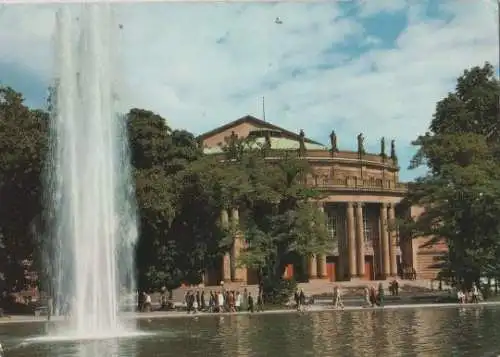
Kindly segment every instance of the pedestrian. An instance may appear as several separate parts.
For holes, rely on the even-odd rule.
[[[298,311],[300,311],[300,295],[298,289],[297,289],[294,294],[294,300],[297,312]]]
[[[222,291],[220,291],[217,293],[218,303],[217,301],[218,307],[218,309],[221,313],[225,311],[225,300],[224,295]]]
[[[305,310],[306,304],[306,298],[303,289],[301,289],[299,295],[299,302],[300,310],[303,311]]]
[[[257,312],[260,312],[264,311],[264,305],[263,292],[260,292],[257,298]]]
[[[373,306],[371,300],[370,288],[366,287],[364,289],[364,296],[365,304],[363,304],[367,307],[371,307]]]
[[[384,306],[384,301],[385,295],[383,283],[381,281],[378,286],[378,305],[382,307]]]
[[[370,289],[370,304],[372,307],[378,305],[377,296],[377,294],[374,286],[371,286]]]
[[[242,297],[239,291],[236,292],[235,303],[235,307],[237,312],[239,312],[241,311],[241,307]]]
[[[202,290],[200,297],[201,306],[200,307],[201,311],[205,311],[206,309],[206,304],[204,290]]]
[[[344,306],[342,298],[342,292],[339,286],[337,286],[335,287],[334,296],[335,300],[334,307],[337,308],[344,308]]]
[[[248,312],[253,313],[254,311],[254,301],[252,296],[250,292],[248,292],[247,304],[248,308]]]
[[[472,287],[471,296],[472,294],[472,303],[476,303],[476,305],[479,301],[479,289],[478,289],[476,284],[473,284]]]

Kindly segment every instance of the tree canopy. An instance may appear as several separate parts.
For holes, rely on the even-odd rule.
[[[496,267],[499,261],[500,225],[498,219],[500,212],[500,185],[498,178],[500,174],[497,125],[498,121],[500,88],[492,66],[486,63],[483,67],[474,67],[466,71],[458,78],[455,90],[437,103],[435,112],[427,133],[417,138],[413,144],[419,148],[411,163],[410,169],[425,165],[429,172],[410,186],[408,202],[425,207],[425,213],[410,225],[413,236],[423,236],[434,237],[428,244],[432,244],[443,238],[448,246],[448,252],[442,262],[442,276],[469,287],[474,282],[478,282],[481,277],[499,276],[500,271]]]
[[[32,110],[25,105],[23,96],[11,88],[0,86],[0,272],[4,276],[3,284],[6,289],[20,288],[26,284],[25,275],[25,270],[33,260],[36,246],[37,221],[42,208],[41,203],[42,192],[41,175],[43,168],[43,158],[46,152],[47,113],[40,110]]]
[[[194,135],[190,132],[170,128],[163,117],[150,111],[136,108],[129,111],[124,117],[127,127],[139,219],[139,238],[136,249],[137,276],[140,289],[175,288],[183,282],[194,284],[200,282],[202,273],[216,265],[230,248],[235,234],[243,236],[247,244],[238,264],[245,264],[260,271],[263,277],[280,280],[286,265],[296,255],[305,256],[325,250],[328,240],[323,216],[312,201],[318,197],[318,192],[310,189],[304,184],[309,168],[298,152],[273,153],[274,160],[269,159],[270,146],[257,147],[254,142],[232,136],[228,137],[223,148],[223,155],[204,155]],[[26,288],[26,269],[33,270],[43,280],[50,271],[42,268],[41,261],[47,260],[42,248],[43,229],[46,217],[43,213],[44,168],[48,158],[48,111],[28,108],[24,103],[22,95],[9,87],[0,87],[0,220],[0,280],[9,292]],[[220,222],[221,210],[238,206],[240,214],[240,226],[223,227]]]

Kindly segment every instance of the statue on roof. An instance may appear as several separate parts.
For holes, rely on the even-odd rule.
[[[397,158],[395,146],[395,140],[391,140],[391,151],[390,156],[394,163],[397,163],[398,159]]]
[[[303,156],[306,152],[305,141],[305,134],[303,129],[301,129],[299,133],[299,155]]]
[[[332,155],[337,152],[338,152],[337,139],[336,133],[333,129],[330,135],[330,137],[331,151]]]
[[[386,157],[386,148],[385,137],[382,137],[380,141],[380,156],[385,159]]]
[[[360,155],[365,154],[364,141],[365,140],[363,134],[361,133],[359,133],[357,137],[358,152]]]

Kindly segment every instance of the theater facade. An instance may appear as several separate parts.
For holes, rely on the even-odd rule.
[[[331,281],[370,280],[382,280],[396,278],[434,279],[438,273],[437,258],[447,250],[445,244],[427,245],[428,239],[423,237],[411,239],[401,236],[396,223],[396,218],[405,216],[418,217],[423,211],[417,207],[403,207],[401,203],[407,191],[407,184],[399,181],[399,170],[395,142],[380,141],[380,153],[367,153],[364,149],[364,138],[362,134],[352,138],[337,138],[333,130],[328,139],[329,145],[322,144],[306,137],[303,131],[296,133],[251,116],[245,116],[198,136],[206,155],[221,154],[221,148],[228,136],[235,135],[241,138],[252,137],[256,142],[267,143],[272,150],[300,150],[313,169],[307,180],[307,184],[324,193],[317,206],[326,216],[332,243],[327,253],[304,258],[301,264],[288,264],[285,277],[300,276],[302,280],[323,279]],[[215,285],[221,280],[228,282],[256,283],[256,273],[235,263],[244,243],[239,235],[234,241],[233,248],[220,262],[220,268],[206,273],[204,277],[205,285]],[[239,216],[238,207],[221,212],[221,221],[226,224],[233,220],[236,225]],[[357,151],[347,151],[339,148],[337,142],[357,141]]]

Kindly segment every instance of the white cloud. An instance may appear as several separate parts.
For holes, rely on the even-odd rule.
[[[400,0],[359,0],[360,10],[360,15],[364,17],[372,16],[381,12],[391,13],[399,11],[403,9],[409,5],[415,5],[416,1]]]
[[[361,10],[362,17],[373,15],[380,11],[393,12],[408,8],[409,26],[398,36],[395,48],[387,48],[379,35],[367,33],[360,18],[343,16],[341,5],[336,2],[321,3],[239,4],[173,4],[165,3],[122,5],[117,9],[118,18],[124,27],[119,33],[125,80],[128,90],[124,99],[128,105],[154,110],[166,117],[171,125],[199,133],[249,113],[261,116],[261,96],[266,96],[267,120],[292,130],[304,129],[307,135],[325,142],[331,129],[337,130],[341,147],[354,147],[356,134],[361,131],[366,132],[367,142],[376,148],[380,136],[397,138],[400,147],[405,146],[419,133],[425,132],[437,101],[453,88],[455,79],[465,68],[488,61],[497,63],[497,37],[495,8],[484,2],[443,1],[440,5],[448,17],[447,21],[426,18],[422,6],[402,1],[366,1]],[[28,5],[24,6],[8,6],[0,15],[0,61],[20,63],[46,79],[51,77],[51,39],[53,28],[53,7]],[[346,45],[353,47],[372,46],[357,57],[343,51]],[[284,21],[281,25],[274,22],[277,15]],[[380,24],[388,32],[392,24]],[[291,75],[294,71],[299,74],[294,79]]]

